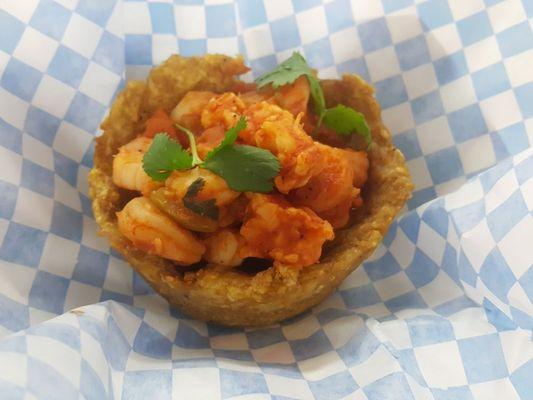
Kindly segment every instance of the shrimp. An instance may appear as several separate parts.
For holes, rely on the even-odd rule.
[[[117,186],[125,189],[141,191],[145,195],[161,185],[153,180],[145,173],[142,164],[143,156],[152,143],[152,139],[147,137],[141,136],[120,147],[118,152],[113,159],[113,171],[112,175],[113,183]]]
[[[284,85],[277,89],[273,100],[282,108],[288,111],[295,116],[301,113],[305,113],[306,112],[310,94],[310,89],[309,82],[306,76],[301,76],[291,84]]]
[[[171,112],[171,116],[172,120],[179,124],[184,126],[195,132],[201,131],[201,117],[204,109],[212,98],[216,97],[215,93],[207,91],[189,91],[182,99]]]
[[[238,231],[227,228],[223,228],[207,236],[204,241],[206,247],[206,251],[204,255],[205,260],[211,263],[226,266],[237,266],[241,264],[246,255],[245,239],[240,235]]]
[[[226,92],[213,98],[208,102],[201,115],[201,126],[206,129],[214,126],[221,125],[227,129],[234,126],[245,108],[244,102],[234,93],[230,92]]]
[[[292,207],[289,202],[280,195],[249,194],[250,203],[247,208],[245,219],[240,232],[246,241],[248,253],[256,257],[269,258],[274,259],[274,265],[286,265],[296,267],[304,267],[318,262],[320,257],[323,243],[334,238],[334,232],[330,224],[319,217],[310,209],[306,207],[298,208]]]
[[[210,151],[219,145],[224,138],[226,131],[223,126],[218,125],[207,129],[198,136],[196,140],[197,150],[200,157],[204,159]]]
[[[137,197],[128,202],[122,211],[117,213],[118,226],[120,232],[132,242],[134,246],[148,253],[172,260],[183,265],[189,265],[200,261],[205,251],[205,246],[194,234],[181,227],[160,210],[148,199],[144,197]]]

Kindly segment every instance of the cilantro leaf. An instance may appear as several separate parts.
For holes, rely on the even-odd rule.
[[[278,173],[280,169],[280,165],[277,159],[272,153],[267,150],[251,146],[243,145],[229,145],[221,148],[205,160],[201,167],[209,170],[223,178],[231,189],[241,192],[254,192],[267,193],[273,190],[273,179]]]
[[[336,131],[340,136],[347,136],[355,132],[356,133],[364,138],[367,144],[370,145],[371,141],[371,136],[370,131],[363,114],[341,104],[326,110],[323,117],[323,122],[325,126]]]
[[[192,164],[192,159],[190,154],[176,141],[172,139],[165,133],[158,133],[154,138],[150,147],[143,157],[143,169],[154,181],[163,181],[175,170],[182,170],[191,168]]]
[[[195,180],[189,187],[183,199],[183,203],[185,207],[197,214],[203,216],[207,217],[214,220],[218,220],[219,214],[219,209],[216,204],[216,199],[211,199],[203,201],[195,199],[198,194],[203,188],[205,184],[204,179],[200,177]]]
[[[303,75],[312,75],[312,71],[309,67],[304,57],[297,52],[294,52],[291,57],[280,64],[273,70],[256,79],[256,81],[258,88],[271,84],[274,89],[278,88],[281,86],[292,83],[299,77]]]
[[[221,143],[214,149],[207,154],[206,159],[210,159],[208,158],[211,157],[223,148],[227,146],[233,145],[237,138],[239,133],[247,127],[246,117],[242,116],[241,117],[235,126],[229,129],[225,134],[225,136]]]

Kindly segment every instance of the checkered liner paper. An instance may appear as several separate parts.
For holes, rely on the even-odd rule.
[[[100,0],[0,0],[0,359],[0,398],[5,399],[275,399],[484,399],[533,399],[533,147],[533,2],[516,0],[336,0],[332,1],[248,0],[235,3],[221,0],[130,1]],[[374,85],[384,120],[405,156],[417,188],[407,210],[395,223],[371,259],[353,273],[331,297],[315,309],[282,324],[265,329],[231,329],[191,320],[170,308],[97,234],[87,194],[87,176],[92,164],[93,138],[113,99],[128,78],[144,77],[149,69],[173,53],[188,55],[219,52],[244,54],[256,77],[290,55],[293,50],[300,50],[323,77],[336,77],[345,72],[356,72]]]

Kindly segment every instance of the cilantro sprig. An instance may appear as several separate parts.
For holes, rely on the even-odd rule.
[[[340,136],[348,136],[355,133],[363,137],[369,146],[371,142],[371,136],[370,131],[363,114],[343,105],[338,105],[332,108],[326,108],[324,94],[318,80],[302,55],[295,51],[291,57],[280,64],[273,70],[263,75],[256,80],[258,88],[260,88],[270,84],[275,90],[284,85],[292,83],[301,76],[306,76],[310,86],[310,94],[318,120],[317,129],[322,123],[327,127],[333,130]]]
[[[157,181],[164,181],[175,170],[185,170],[197,166],[207,169],[223,178],[231,189],[242,192],[248,191],[253,192],[267,193],[273,190],[273,178],[279,173],[280,165],[276,157],[267,150],[251,146],[235,144],[238,134],[247,126],[245,118],[241,117],[235,126],[227,131],[223,140],[218,146],[208,153],[204,161],[198,156],[194,134],[184,127],[175,125],[188,136],[190,143],[190,153],[179,144],[164,133],[160,133],[155,136],[151,146],[143,157],[143,168],[150,177]]]

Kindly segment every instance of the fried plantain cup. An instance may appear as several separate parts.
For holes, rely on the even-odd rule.
[[[94,215],[100,231],[146,281],[173,306],[193,318],[233,326],[262,326],[276,323],[298,314],[322,301],[338,287],[344,279],[368,257],[379,244],[392,221],[411,195],[413,187],[402,153],[393,147],[390,134],[380,119],[380,108],[373,94],[373,88],[356,75],[344,75],[342,80],[321,80],[328,107],[341,103],[363,112],[371,129],[373,142],[368,151],[370,163],[368,180],[363,189],[364,206],[354,211],[349,228],[337,230],[335,240],[324,247],[320,263],[298,270],[283,266],[263,268],[259,264],[244,268],[226,268],[215,265],[205,265],[200,268],[181,267],[166,259],[148,254],[136,248],[118,231],[116,213],[132,198],[139,195],[119,188],[112,183],[112,160],[119,147],[135,138],[143,129],[146,119],[157,109],[171,110],[189,90],[205,90],[222,92],[245,86],[235,77],[248,71],[241,57],[234,58],[218,55],[188,58],[174,55],[151,71],[147,81],[130,81],[116,99],[101,127],[103,134],[96,139],[94,166],[89,175],[90,193]]]

